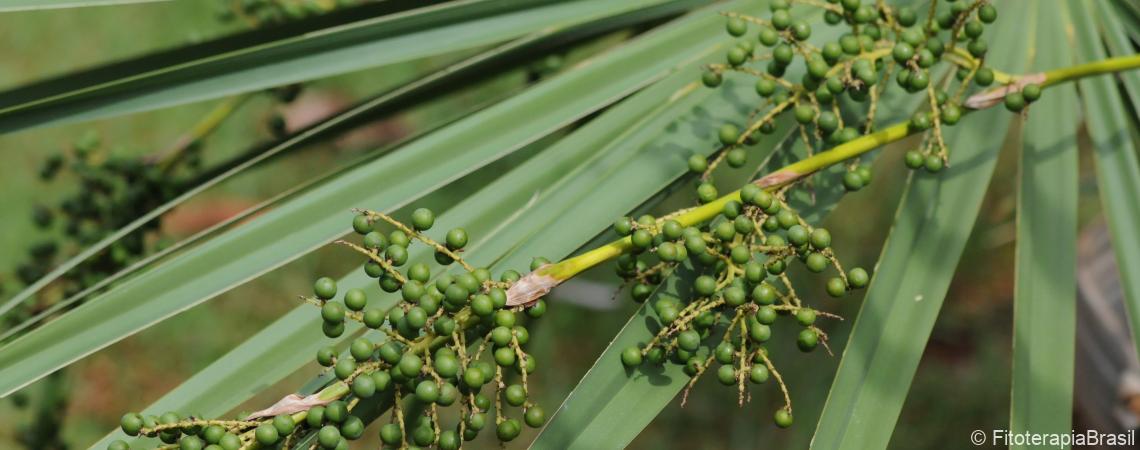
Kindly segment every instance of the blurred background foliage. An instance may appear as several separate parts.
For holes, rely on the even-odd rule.
[[[58,380],[48,377],[0,404],[0,448],[18,448],[22,431],[37,419],[13,404],[60,391],[43,387],[45,383],[64,383],[67,394],[62,439],[73,448],[85,448],[117,425],[120,414],[147,405],[297,304],[296,295],[308,291],[314,273],[340,274],[355,269],[358,259],[332,247],[321,249],[77,362]],[[1003,425],[1008,422],[1016,153],[1005,151],[927,349],[891,442],[894,448],[942,448],[946,442],[962,442],[971,430]],[[104,62],[244,30],[246,23],[218,21],[215,10],[193,0],[98,8],[0,14],[0,40],[8,57],[0,67],[0,90]],[[287,189],[316,172],[328,172],[372,150],[453,118],[458,111],[524,87],[534,76],[534,70],[517,70],[365,127],[335,141],[314,146],[281,161],[273,161],[208,191],[163,218],[162,232],[174,238],[186,237]],[[66,178],[43,184],[36,174],[45,156],[68,147],[77,137],[94,129],[115,155],[141,155],[161,149],[182,134],[217,102],[205,102],[118,118],[5,134],[0,140],[7,157],[1,167],[0,274],[13,274],[29,245],[41,237],[29,217],[35,204],[50,203],[73,187]],[[630,447],[636,448],[713,448],[806,447],[839,359],[817,352],[780,361],[797,406],[797,420],[806,425],[779,432],[771,425],[770,414],[781,403],[773,390],[758,390],[751,404],[736,410],[734,391],[712,387],[714,380],[703,380],[684,408],[668,407]],[[631,302],[609,299],[619,287],[607,265],[555,292],[546,319],[533,325],[532,351],[546,365],[532,388],[541,404],[558,406],[637,306]],[[373,93],[410,81],[463,55],[446,55],[311,82],[294,104],[282,105],[263,95],[246,104],[205,143],[206,165],[273,136],[267,124],[272,115],[281,113],[292,130]],[[888,157],[880,159],[877,181],[866,193],[848,197],[823,225],[835,233],[837,251],[859,265],[872,266],[887,235],[903,182],[902,151],[915,143],[904,141],[888,149]],[[257,409],[289,393],[316,373],[317,366],[310,365],[242,405],[239,410]],[[849,320],[827,324],[834,348],[841,349],[861,299],[849,296],[843,305],[824,303]],[[1081,225],[1095,219],[1099,210],[1090,165],[1082,164]],[[578,47],[562,61],[537,61],[545,72],[620,41],[625,34],[614,34]],[[475,173],[430,199],[444,206],[491,178]],[[519,163],[528,156],[524,151],[483,170],[489,174]],[[670,198],[657,206],[662,213],[690,203],[690,198]],[[583,291],[594,297],[582,302]]]

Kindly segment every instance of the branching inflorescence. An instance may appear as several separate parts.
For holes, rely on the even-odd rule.
[[[524,347],[530,336],[522,322],[545,313],[544,296],[560,283],[613,258],[634,302],[652,299],[652,338],[621,351],[619,362],[631,371],[643,364],[678,363],[690,377],[681,403],[702,374],[713,372],[722,384],[736,388],[740,405],[751,399],[746,386],[776,380],[785,404],[774,413],[775,424],[785,428],[793,423],[791,399],[786,384],[769,355],[774,323],[783,317],[799,324],[796,346],[805,353],[827,344],[827,335],[816,324],[819,318],[840,319],[808,305],[795,289],[787,269],[798,261],[811,273],[828,273],[824,291],[836,299],[869,285],[872,275],[860,267],[845,270],[833,250],[830,232],[807,222],[792,205],[787,195],[825,167],[847,162],[842,185],[855,192],[871,182],[872,172],[857,158],[875,148],[913,134],[923,135],[920,147],[905,153],[905,166],[936,174],[950,163],[942,128],[955,125],[968,111],[1003,103],[1010,111],[1021,112],[1050,85],[1082,77],[1140,66],[1140,57],[1127,57],[1015,78],[985,66],[985,26],[996,20],[997,10],[985,0],[933,0],[925,13],[875,0],[771,0],[771,16],[761,18],[726,11],[727,33],[740,39],[726,53],[726,63],[708,65],[700,81],[711,89],[720,86],[728,75],[754,77],[759,103],[745,124],[723,124],[718,133],[718,148],[710,159],[698,154],[688,161],[696,177],[699,205],[660,217],[619,218],[612,227],[623,238],[554,264],[537,257],[525,276],[508,269],[495,281],[488,269],[471,267],[461,256],[469,238],[463,229],[450,230],[438,241],[427,235],[436,218],[426,208],[413,211],[409,226],[379,212],[358,210],[352,224],[361,242],[337,241],[365,259],[364,271],[387,293],[399,293],[399,303],[385,307],[370,305],[368,293],[354,288],[341,293],[331,278],[317,279],[313,295],[301,299],[320,308],[323,334],[334,339],[346,333],[346,321],[359,322],[371,331],[341,352],[326,346],[315,358],[337,378],[310,396],[292,395],[266,409],[235,420],[209,420],[169,413],[160,416],[124,415],[121,424],[126,434],[158,437],[171,448],[228,450],[263,447],[343,449],[363,432],[365,424],[357,408],[365,402],[388,402],[394,411],[379,433],[385,446],[457,449],[494,421],[495,433],[503,443],[517,438],[524,424],[538,428],[546,421],[543,409],[529,400],[528,377],[537,366]],[[740,168],[748,162],[746,147],[777,130],[777,120],[791,114],[796,137],[807,147],[808,157],[764,176],[720,197],[711,177],[722,164]],[[884,94],[892,85],[921,100],[922,107],[905,123],[876,129],[875,118]],[[825,23],[849,28],[836,41],[812,44],[812,27],[791,11],[796,5],[822,11]],[[683,299],[655,288],[684,265],[690,293]],[[444,271],[409,261],[410,244],[427,245]],[[948,65],[957,76],[935,81],[938,64]],[[805,72],[798,81],[785,75],[799,59]],[[439,409],[458,408],[458,419],[448,422]],[[522,422],[511,417],[505,404],[521,410]],[[970,89],[996,83],[1002,86],[977,94]],[[416,400],[409,409],[400,400],[406,395]],[[110,448],[125,449],[126,443],[117,440]]]

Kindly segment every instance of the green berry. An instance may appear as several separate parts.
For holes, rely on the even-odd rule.
[[[922,167],[925,161],[925,159],[921,152],[915,150],[911,150],[906,152],[904,161],[906,166],[911,169],[917,169]]]
[[[848,270],[847,278],[852,288],[861,288],[865,287],[869,284],[870,278],[866,270],[858,267]]]
[[[545,422],[545,414],[543,409],[537,405],[532,405],[525,410],[524,417],[524,422],[529,426],[533,428],[540,428]]]
[[[924,167],[928,172],[932,173],[936,173],[940,171],[943,167],[943,159],[938,155],[932,154],[926,156],[924,162]]]
[[[354,217],[353,222],[353,228],[356,233],[363,235],[365,235],[373,231],[373,227],[371,222],[367,215],[361,214]]]
[[[761,27],[758,35],[758,39],[761,44],[767,47],[771,47],[777,44],[780,38],[779,33],[771,27],[765,26]]]
[[[835,277],[830,279],[829,279],[826,285],[826,290],[829,295],[836,298],[842,297],[846,294],[847,286],[845,282],[839,277]]]
[[[815,228],[810,235],[810,242],[813,247],[821,250],[829,247],[831,243],[831,236],[828,230],[824,228]]]
[[[314,284],[314,293],[318,298],[326,300],[333,298],[336,294],[337,290],[336,282],[330,278],[326,277],[321,277]]]
[[[954,126],[960,120],[962,112],[958,106],[953,104],[946,104],[941,109],[941,119],[944,124]]]
[[[129,436],[137,436],[144,425],[144,419],[139,413],[127,413],[121,417],[120,426],[125,434]]]
[[[699,333],[693,330],[689,329],[678,334],[677,339],[678,346],[682,349],[691,352],[695,351],[699,348],[701,339]]]
[[[755,90],[758,95],[764,98],[770,97],[776,90],[776,83],[769,79],[765,78],[761,78],[757,80],[755,86]]]
[[[863,188],[863,178],[855,171],[845,171],[842,181],[845,189],[851,192],[857,191]]]
[[[370,376],[357,376],[352,383],[352,391],[357,397],[364,398],[372,397],[376,391],[376,385],[374,379]]]
[[[363,434],[365,427],[362,419],[356,416],[349,416],[347,420],[341,425],[339,430],[343,437],[348,440],[355,440],[360,438]],[[347,450],[347,444],[343,440],[338,443],[336,449],[343,449]]]
[[[396,423],[388,423],[381,427],[380,434],[381,441],[386,444],[393,446],[400,444],[403,436],[400,430],[400,426]],[[339,430],[336,435],[339,439]],[[322,428],[322,433],[325,431]]]
[[[348,309],[355,311],[362,311],[366,306],[368,301],[367,296],[363,290],[354,288],[346,291],[344,299],[345,305]]]
[[[802,41],[807,40],[811,35],[812,31],[810,25],[806,22],[801,20],[797,20],[792,22],[790,27],[792,36],[797,40]]]
[[[912,8],[903,6],[904,7],[898,7],[895,12],[897,22],[904,27],[909,27],[914,25],[917,21],[917,16],[915,12]]]
[[[987,3],[982,5],[977,12],[978,18],[983,22],[987,24],[993,23],[997,17],[997,12],[996,8],[992,5]]]
[[[794,51],[790,45],[782,43],[774,48],[772,52],[773,61],[778,64],[785,66],[791,63],[794,57]]]
[[[423,365],[423,361],[417,356],[410,353],[404,353],[400,359],[397,367],[401,373],[408,377],[413,377],[419,375]]]
[[[703,203],[708,203],[714,201],[718,196],[718,192],[716,188],[712,183],[704,182],[697,186],[697,195],[699,200]]]
[[[810,329],[805,329],[800,332],[797,337],[797,345],[801,351],[809,352],[815,349],[819,342],[819,336],[817,332],[809,328]]]
[[[411,221],[414,228],[418,231],[424,231],[429,229],[433,226],[435,218],[434,213],[430,210],[426,208],[419,208],[413,211]]]
[[[732,47],[726,54],[726,60],[730,65],[734,66],[738,66],[746,62],[749,56],[749,55],[745,50],[738,47]]]
[[[766,366],[757,364],[753,366],[750,372],[750,381],[753,383],[760,384],[764,383],[768,380],[769,376],[769,371]]]
[[[334,366],[334,373],[337,377],[339,379],[343,380],[348,378],[353,374],[356,369],[356,360],[348,358],[344,358],[338,360]]]
[[[279,435],[286,436],[292,433],[295,429],[296,423],[292,416],[287,414],[275,416],[272,423]]]
[[[808,255],[805,262],[806,267],[811,271],[817,273],[823,272],[829,264],[829,260],[822,254],[813,252]]]
[[[455,228],[448,232],[445,239],[447,247],[450,249],[455,250],[463,248],[468,242],[468,234],[463,228]]]
[[[343,323],[346,313],[344,308],[340,303],[334,302],[327,302],[322,306],[321,315],[324,321],[328,323],[334,324]]]
[[[743,19],[732,17],[728,19],[726,26],[726,31],[731,35],[735,37],[739,37],[744,35],[747,31],[748,25]]]
[[[792,20],[788,11],[781,9],[773,12],[771,19],[772,26],[777,30],[781,30],[782,31],[788,29],[791,25]]]
[[[326,425],[320,429],[317,435],[318,442],[321,447],[328,450],[335,449],[341,440],[341,435],[340,431],[336,426]],[[399,431],[397,425],[397,432]]]
[[[971,55],[976,58],[980,58],[984,56],[988,50],[988,46],[986,41],[982,38],[977,38],[967,43],[967,49]]]
[[[374,350],[374,346],[372,342],[366,338],[357,338],[350,346],[350,353],[352,357],[358,361],[365,361],[371,358]],[[327,350],[332,351],[331,347],[328,347]],[[322,355],[318,354],[318,358],[320,359]]]
[[[815,116],[815,112],[813,108],[809,105],[799,105],[794,108],[793,113],[795,120],[801,124],[806,124],[810,123],[814,120]]]
[[[642,355],[640,349],[633,347],[628,347],[621,352],[621,360],[623,365],[630,368],[639,366],[642,362]]]
[[[975,73],[974,80],[977,85],[984,87],[991,85],[995,80],[995,76],[993,71],[989,68],[981,68]]]
[[[373,249],[381,249],[387,247],[388,244],[387,239],[381,232],[373,231],[366,234],[363,239],[363,243],[366,248]]]
[[[512,406],[520,406],[524,404],[526,400],[526,392],[522,385],[516,384],[512,384],[507,387],[504,392],[505,401]]]
[[[780,409],[775,412],[774,417],[774,421],[777,426],[781,428],[787,428],[791,426],[793,422],[793,418],[791,412],[785,409]]]
[[[892,55],[896,62],[902,64],[909,60],[914,56],[915,52],[914,48],[909,44],[905,42],[899,42],[892,48]]]
[[[736,382],[736,374],[735,370],[732,366],[728,365],[723,365],[718,369],[717,376],[718,380],[722,384],[728,386],[734,385]]]
[[[701,296],[710,296],[716,291],[716,282],[713,277],[706,275],[701,275],[694,281],[694,287],[697,294]]]
[[[809,239],[809,232],[802,226],[797,224],[790,227],[787,232],[788,241],[797,246],[807,243]]]
[[[741,134],[739,130],[734,124],[723,124],[718,132],[718,137],[721,144],[727,146],[735,144]]]
[[[280,436],[276,428],[271,424],[266,423],[257,427],[255,433],[255,437],[258,443],[265,446],[269,446],[274,444],[279,440]]]
[[[803,308],[796,312],[796,316],[797,322],[801,325],[806,327],[811,325],[815,322],[817,315],[816,311],[809,308]]]
[[[714,72],[704,72],[702,75],[702,82],[706,87],[713,88],[718,87],[723,81],[721,74]]]
[[[508,442],[518,437],[521,431],[521,427],[516,419],[507,419],[497,425],[496,435],[500,441]]]
[[[1022,89],[1021,93],[1026,103],[1031,103],[1039,99],[1042,93],[1042,89],[1040,85],[1036,84],[1028,84]]]

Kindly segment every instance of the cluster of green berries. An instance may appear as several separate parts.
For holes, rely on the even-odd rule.
[[[907,166],[938,172],[949,158],[941,136],[941,127],[955,125],[963,115],[962,99],[971,83],[984,88],[995,82],[995,71],[983,65],[988,47],[983,30],[997,19],[996,9],[986,0],[954,0],[934,3],[937,11],[920,13],[907,6],[894,7],[868,0],[829,0],[822,2],[775,0],[770,3],[771,15],[763,18],[727,12],[726,32],[739,40],[726,52],[724,64],[711,64],[702,76],[702,82],[713,89],[721,85],[727,73],[737,73],[756,78],[755,89],[762,102],[743,129],[735,123],[723,124],[718,136],[721,149],[710,162],[698,154],[689,161],[690,170],[703,174],[704,181],[722,160],[735,167],[745,164],[746,154],[742,146],[757,142],[762,134],[774,132],[778,116],[792,115],[808,148],[823,148],[843,144],[872,131],[878,100],[893,83],[884,82],[893,76],[897,86],[907,93],[929,97],[927,106],[912,116],[909,127],[928,136],[922,149],[906,155]],[[796,19],[791,7],[798,4],[823,10],[826,25],[846,27],[846,31],[833,41],[810,43],[814,31],[807,21]],[[931,71],[942,61],[958,66],[958,92],[948,93],[947,86],[932,82]],[[870,178],[859,177],[860,165],[854,164],[843,181],[847,190],[859,190]],[[1010,110],[1019,110],[1038,89],[1005,98]],[[698,185],[698,194],[703,200],[715,191],[707,181]],[[800,79],[791,79],[785,74],[799,61],[804,71]],[[864,117],[855,123],[852,117]]]
[[[705,226],[684,226],[676,220],[644,216],[635,221],[624,217],[615,222],[614,230],[620,235],[629,237],[633,250],[617,259],[617,274],[632,283],[630,294],[633,300],[640,303],[650,298],[656,286],[682,262],[691,261],[698,273],[691,287],[691,298],[683,299],[669,295],[659,295],[651,306],[659,322],[660,329],[649,343],[623,349],[621,363],[632,369],[644,363],[662,364],[669,360],[682,365],[694,381],[715,362],[721,365],[716,371],[720,383],[739,388],[743,400],[745,393],[745,381],[764,384],[775,369],[768,358],[766,347],[772,336],[771,326],[780,316],[792,316],[803,328],[795,343],[803,352],[811,352],[827,337],[814,323],[819,313],[804,304],[792,288],[787,272],[790,264],[799,260],[811,273],[822,273],[832,269],[836,275],[826,280],[825,289],[830,296],[838,298],[869,283],[869,275],[862,267],[843,271],[831,248],[832,238],[827,229],[810,227],[780,196],[768,192],[752,183],[740,190],[740,201],[726,201],[720,214]],[[776,423],[781,426],[791,425],[791,410],[789,405],[776,412]],[[702,356],[701,347],[712,347],[709,356]]]
[[[390,422],[380,427],[379,436],[386,448],[435,447],[446,450],[458,449],[464,440],[472,440],[485,428],[493,425],[495,435],[504,443],[520,436],[523,425],[538,428],[547,420],[543,409],[529,400],[527,377],[537,369],[535,358],[523,350],[531,337],[525,321],[543,316],[547,303],[542,298],[525,307],[507,307],[507,291],[521,274],[508,269],[495,281],[487,269],[470,267],[460,254],[470,239],[462,228],[450,229],[440,242],[426,235],[437,219],[429,209],[415,209],[407,225],[379,212],[361,211],[353,218],[352,228],[360,237],[360,244],[340,242],[367,258],[364,271],[377,281],[380,290],[400,299],[387,308],[368,298],[385,295],[356,287],[342,291],[334,280],[323,276],[313,283],[313,296],[304,300],[319,306],[323,333],[332,339],[344,335],[346,321],[356,321],[377,332],[353,340],[345,351],[328,345],[317,352],[316,361],[337,378],[322,392],[335,392],[336,401],[301,412],[254,420],[221,421],[185,420],[175,414],[152,418],[129,414],[123,418],[123,430],[130,435],[156,436],[183,449],[210,448],[231,449],[254,442],[263,447],[292,448],[315,436],[316,447],[329,450],[349,448],[348,442],[360,438],[367,423],[353,411],[363,402],[391,401],[394,407]],[[418,241],[435,252],[436,268],[421,262],[411,263],[408,248]],[[424,406],[422,414],[403,414],[400,401],[406,394]],[[452,426],[446,426],[439,408],[456,407],[459,417]],[[458,273],[445,273],[453,263],[463,267]],[[509,417],[511,409],[521,410],[520,418]],[[538,258],[534,266],[547,262]]]
[[[104,146],[97,134],[89,133],[84,135],[71,146],[70,151],[51,155],[45,159],[39,170],[39,177],[47,183],[65,175],[77,179],[80,187],[67,195],[54,206],[38,205],[33,208],[31,220],[46,236],[29,246],[27,260],[17,267],[15,278],[25,286],[34,283],[53,269],[60,261],[113,233],[181,192],[181,179],[198,174],[202,167],[196,147],[189,148],[184,157],[163,168],[141,157],[119,155]],[[158,237],[159,222],[155,220],[125,236],[106,250],[88,260],[54,283],[53,287],[5,316],[4,321],[13,326],[24,322],[55,304],[90,287],[165,244]]]

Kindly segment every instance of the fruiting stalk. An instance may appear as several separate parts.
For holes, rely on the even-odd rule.
[[[770,192],[776,191],[796,181],[833,165],[858,156],[887,144],[898,141],[917,131],[910,128],[908,122],[901,122],[819,153],[784,167],[753,182],[758,186]],[[631,237],[624,237],[577,256],[544,266],[526,275],[508,291],[508,305],[524,305],[535,301],[554,287],[584,271],[630,251],[633,247]],[[1015,77],[995,72],[995,78],[1008,84],[976,95],[979,97],[1000,92],[1003,97],[1005,92],[1015,88],[1020,89],[1020,80],[1026,79],[1037,80],[1044,88],[1085,77],[1140,68],[1140,54],[1103,60],[1019,77]],[[735,190],[713,201],[697,207],[680,211],[668,217],[684,226],[696,225],[712,219],[723,210],[725,204],[732,201],[740,201],[740,190]],[[969,54],[954,54],[968,62]],[[995,102],[982,104],[981,108],[992,106]]]

